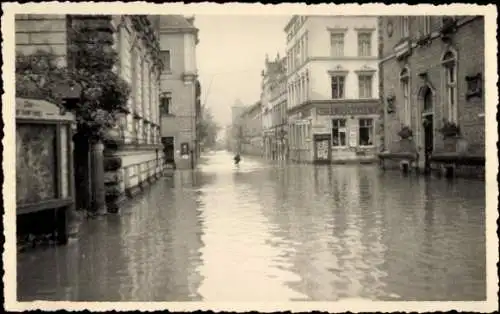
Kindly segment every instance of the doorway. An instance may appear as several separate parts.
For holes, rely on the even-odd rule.
[[[433,94],[431,89],[427,87],[424,93],[423,102],[423,106],[422,121],[424,137],[424,173],[429,174],[431,170],[430,159],[433,152],[434,142],[433,103]]]
[[[331,140],[331,136],[328,134],[315,134],[314,137],[314,157],[315,163],[330,163],[331,159],[331,148],[330,144]]]
[[[163,151],[164,155],[165,165],[170,165],[175,167],[174,148],[174,137],[162,137]]]

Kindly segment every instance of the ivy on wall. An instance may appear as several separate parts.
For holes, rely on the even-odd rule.
[[[61,65],[60,59],[51,51],[38,51],[31,55],[16,55],[16,96],[20,97],[44,99],[68,107],[76,116],[79,134],[94,142],[105,138],[108,130],[116,125],[118,113],[126,111],[126,105],[130,95],[130,86],[116,73],[115,67],[118,61],[118,54],[113,48],[113,31],[111,27],[109,16],[82,16],[69,17],[67,65]],[[62,91],[58,90],[60,84],[76,85],[81,87],[81,94],[75,107],[63,102]]]

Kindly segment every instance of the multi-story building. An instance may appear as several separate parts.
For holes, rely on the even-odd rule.
[[[290,159],[303,162],[326,162],[371,161],[375,159],[378,141],[375,135],[378,118],[379,97],[378,92],[378,48],[377,17],[363,16],[298,16],[293,16],[285,28],[287,36],[287,85]]]
[[[59,57],[60,65],[72,68],[77,60],[71,47],[75,47],[73,34],[77,28],[83,27],[88,31],[112,33],[113,41],[107,44],[118,53],[119,59],[114,68],[131,88],[131,96],[127,104],[125,112],[121,114],[117,127],[109,132],[120,144],[105,148],[106,158],[114,159],[116,167],[105,167],[105,174],[107,199],[119,200],[127,192],[132,195],[162,172],[159,119],[159,76],[162,66],[159,57],[158,16],[124,15],[62,15],[20,14],[16,17],[16,53],[31,54],[38,50],[50,51]],[[75,161],[76,166],[87,165],[84,152],[75,153],[80,160]],[[75,177],[78,186],[81,177]],[[111,202],[108,206],[116,207]]]
[[[265,68],[262,72],[261,99],[262,109],[262,127],[264,146],[264,154],[265,158],[275,160],[281,160],[286,158],[287,152],[287,119],[286,110],[287,104],[286,81],[286,58],[280,58],[279,53],[273,62],[266,55]]]
[[[420,169],[430,170],[432,168],[450,167],[460,172],[484,172],[485,136],[485,102],[482,87],[484,72],[484,18],[479,16],[380,16],[381,54],[380,70],[383,82],[380,96],[384,104],[384,144],[386,152],[404,153],[411,149],[416,155],[415,165]],[[409,130],[411,146],[401,147],[401,128]],[[459,165],[457,159],[464,161],[467,165]]]
[[[197,127],[201,113],[201,106],[199,101],[200,85],[197,79],[196,47],[199,41],[198,36],[198,30],[194,25],[194,17],[185,17],[181,15],[161,15],[159,25],[160,53],[164,66],[161,76],[160,106],[161,110],[161,135],[165,153],[166,162],[173,162],[178,169],[192,168],[196,166],[199,155],[199,148]]]
[[[259,100],[258,102],[253,105],[248,107],[242,114],[241,123],[242,121],[242,132],[243,136],[242,147],[242,153],[250,155],[261,156],[263,151],[262,138],[262,125],[261,116],[262,118],[261,104]]]

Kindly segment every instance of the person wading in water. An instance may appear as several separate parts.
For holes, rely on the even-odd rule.
[[[240,154],[238,153],[237,153],[234,158],[234,161],[237,166],[241,160]]]

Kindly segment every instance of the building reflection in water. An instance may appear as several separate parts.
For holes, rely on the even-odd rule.
[[[205,279],[200,287],[199,291],[205,301],[273,301],[295,296],[293,291],[282,285],[282,277],[288,274],[274,267],[275,261],[281,252],[269,244],[275,239],[271,233],[273,228],[262,214],[263,207],[258,205],[263,199],[269,207],[275,206],[273,198],[266,198],[269,194],[259,194],[259,192],[272,189],[272,182],[264,178],[268,173],[253,169],[250,159],[246,159],[244,163],[230,175],[219,174],[212,185],[206,187],[206,203],[219,205],[204,208],[204,226],[211,232],[206,232],[203,237],[205,245],[202,251],[203,265],[199,268]],[[234,184],[227,184],[230,178]]]
[[[486,296],[484,213],[484,183],[457,180],[452,184],[445,181],[412,176],[402,178],[398,172],[380,173],[376,167],[348,165],[313,166],[309,165],[274,165],[247,158],[237,167],[233,165],[231,154],[210,156],[211,160],[194,171],[180,171],[150,187],[143,197],[137,198],[117,216],[112,215],[86,222],[78,241],[67,246],[21,254],[18,260],[18,293],[22,301],[37,299],[85,301],[277,301],[296,300],[333,301],[345,298],[364,298],[378,300],[440,300],[483,300]]]

